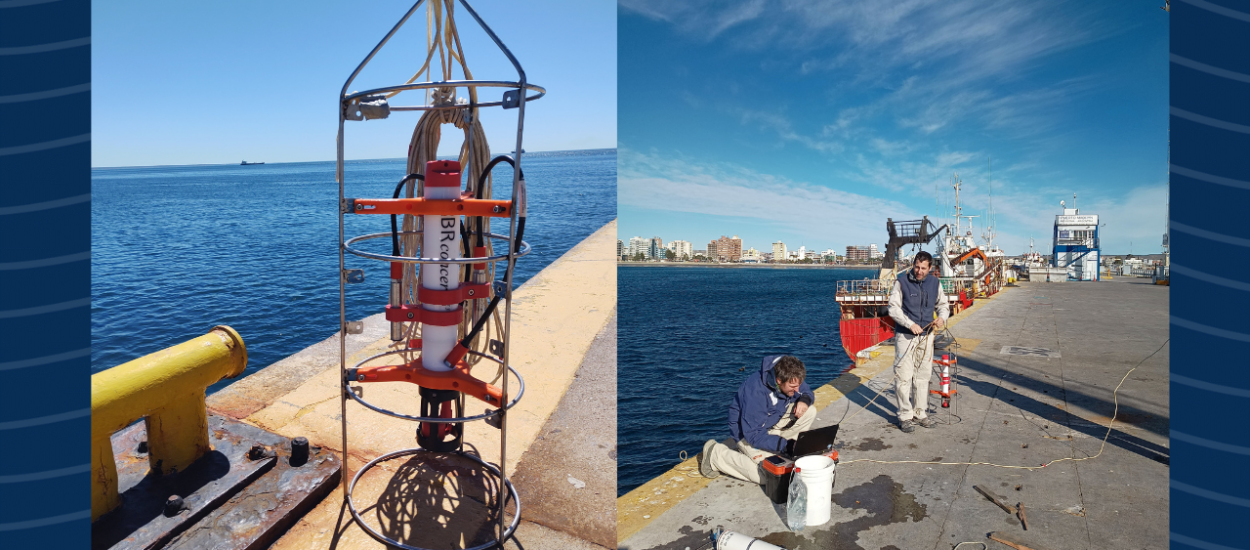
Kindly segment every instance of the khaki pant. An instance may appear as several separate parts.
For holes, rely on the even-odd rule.
[[[713,469],[737,479],[757,484],[763,484],[758,464],[776,453],[756,449],[744,441],[738,441],[736,450],[722,443],[716,443],[709,451],[709,456],[705,458]],[[785,439],[796,439],[800,433],[809,430],[817,415],[815,406],[809,406],[802,416],[790,428],[780,429],[793,421],[791,404],[776,425],[767,432],[771,435],[777,435]]]
[[[928,403],[929,387],[932,371],[932,361],[935,339],[932,335],[926,339],[927,346],[923,351],[924,356],[917,367],[913,353],[913,349],[920,337],[912,334],[908,329],[901,329],[908,332],[898,332],[896,339],[896,357],[894,365],[899,422],[915,419],[927,418],[926,408]]]

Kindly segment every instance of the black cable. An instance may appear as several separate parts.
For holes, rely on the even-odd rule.
[[[522,216],[518,218],[517,231],[515,242],[514,253],[519,253],[522,243],[522,238],[525,226],[526,217]]]
[[[500,155],[491,160],[480,175],[475,190],[475,198],[479,199],[483,199],[485,180],[495,166],[501,162],[506,162],[515,169],[516,164],[513,158],[507,155]],[[484,241],[484,225],[482,217],[476,217],[477,241],[476,246],[480,247],[485,246]],[[524,179],[523,171],[520,171],[518,179]]]
[[[475,323],[470,332],[460,341],[460,345],[465,348],[469,348],[471,342],[485,325],[502,297],[496,294],[489,303],[483,313]]]
[[[400,256],[400,249],[398,237],[397,215],[393,214],[390,217],[392,233],[392,245],[393,243],[392,256]],[[397,184],[393,194],[393,199],[398,199],[401,190],[405,183],[415,178],[419,180],[424,181],[423,175],[414,173],[406,176]]]

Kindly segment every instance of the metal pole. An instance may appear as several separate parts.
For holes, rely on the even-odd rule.
[[[518,73],[518,88],[519,97],[517,131],[512,190],[512,202],[513,206],[510,218],[510,239],[508,245],[508,260],[505,278],[506,299],[505,303],[503,345],[503,360],[505,367],[501,390],[502,394],[501,404],[508,403],[508,377],[507,368],[511,351],[510,340],[510,320],[512,284],[515,266],[517,246],[513,242],[516,237],[520,175],[522,171],[523,141],[523,129],[526,99],[526,76],[524,70],[510,51],[473,9],[466,0],[460,0],[462,4],[509,59]],[[499,416],[501,433],[500,462],[501,486],[500,493],[499,534],[498,541],[501,549],[504,545],[505,525],[506,495],[504,491],[507,486],[506,457],[507,411],[502,409]]]
[[[344,380],[346,373],[346,364],[345,342],[346,334],[345,291],[345,283],[343,275],[345,264],[344,243],[345,239],[344,216],[342,209],[345,191],[344,186],[344,117],[343,106],[340,100],[339,109],[339,126],[337,143],[336,176],[338,183],[338,191],[339,200],[336,205],[338,212],[338,244],[340,311],[340,381]],[[345,469],[348,463],[346,396],[345,391],[349,391],[340,383],[342,450],[342,464]],[[345,503],[348,496],[347,475],[342,477],[342,486]]]

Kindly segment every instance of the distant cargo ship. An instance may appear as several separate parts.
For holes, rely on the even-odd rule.
[[[262,165],[266,163],[262,162],[252,162],[250,163],[245,160],[241,162],[241,165],[245,166],[250,165]]]

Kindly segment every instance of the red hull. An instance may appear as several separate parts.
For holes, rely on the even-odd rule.
[[[840,321],[840,332],[843,347],[852,361],[858,365],[857,354],[862,351],[893,337],[895,333],[893,320],[888,317],[869,317],[871,318],[845,319]]]
[[[961,289],[959,295],[959,300],[962,305],[963,309],[967,309],[973,304],[973,300],[965,289]]]

